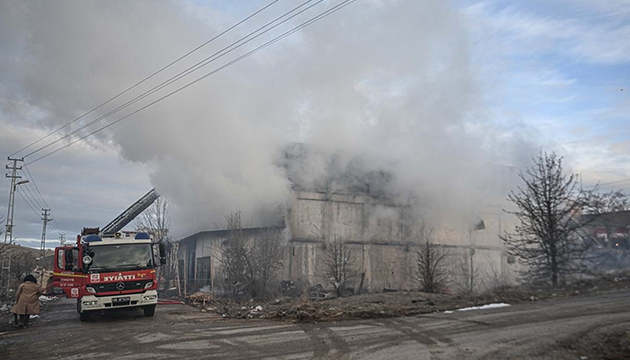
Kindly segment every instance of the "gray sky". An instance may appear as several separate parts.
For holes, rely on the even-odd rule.
[[[342,164],[359,155],[369,159],[366,168],[384,168],[396,175],[395,186],[398,193],[423,192],[434,196],[428,202],[447,210],[478,201],[484,192],[475,190],[488,183],[487,164],[525,165],[539,149],[554,150],[565,156],[571,170],[582,173],[587,184],[630,179],[628,118],[630,83],[628,42],[630,7],[625,1],[566,0],[558,7],[537,0],[521,6],[502,1],[394,1],[360,0],[341,11],[94,136],[29,166],[38,186],[57,219],[47,237],[55,240],[57,230],[72,239],[84,226],[103,226],[153,186],[173,203],[173,231],[176,236],[219,226],[226,212],[238,208],[255,223],[266,210],[290,200],[289,182],[276,161],[286,143],[302,142],[322,151],[308,159],[307,176],[315,180],[330,170],[326,161],[337,153]],[[8,155],[93,108],[270,2],[186,1],[65,1],[45,2],[0,0],[0,154]],[[85,123],[204,58],[300,3],[282,0],[264,12],[78,124]],[[17,195],[15,235],[22,244],[41,237],[41,219]],[[230,55],[89,129],[107,124],[237,56]],[[258,44],[328,8],[338,1],[326,1],[252,43]],[[6,215],[7,179],[0,184],[0,212]],[[47,149],[28,158],[35,159]]]

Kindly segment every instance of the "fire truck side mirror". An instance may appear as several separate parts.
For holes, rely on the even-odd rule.
[[[160,265],[165,265],[166,263],[166,253],[165,244],[161,242],[160,241],[159,245]]]

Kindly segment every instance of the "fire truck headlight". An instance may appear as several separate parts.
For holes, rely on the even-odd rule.
[[[144,287],[146,289],[147,289],[153,286],[153,282],[150,281],[146,283]]]
[[[86,292],[91,293],[96,293],[96,290],[92,287],[86,287]]]
[[[94,300],[96,301],[83,301],[83,305],[86,306],[93,306],[98,305],[98,300]]]
[[[143,298],[143,301],[148,301],[157,299],[157,295],[145,295],[141,298]]]

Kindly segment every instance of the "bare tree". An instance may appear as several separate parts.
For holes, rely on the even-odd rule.
[[[562,158],[553,153],[542,153],[532,160],[535,164],[519,175],[525,185],[516,192],[512,191],[507,198],[518,207],[516,211],[506,211],[516,216],[517,224],[513,233],[506,233],[500,237],[507,246],[508,254],[517,257],[525,266],[523,273],[529,280],[549,280],[553,287],[557,285],[563,275],[584,271],[589,243],[582,240],[580,226],[574,216],[579,213],[583,205],[584,196],[577,187],[575,175],[563,175]]]
[[[151,206],[142,213],[136,223],[137,230],[145,231],[151,234],[154,240],[165,245],[166,253],[166,264],[160,268],[160,277],[163,278],[166,284],[164,287],[168,287],[168,284],[176,278],[178,262],[177,256],[178,252],[179,244],[172,242],[169,233],[170,226],[169,211],[170,203],[166,199],[159,197]]]
[[[455,266],[456,287],[458,292],[463,294],[470,295],[475,293],[479,286],[478,281],[479,283],[480,274],[479,267],[475,264],[474,257],[474,249],[470,249],[470,251],[466,251],[466,253],[459,256],[458,259],[454,262]]]
[[[9,252],[9,244],[5,244],[3,240],[0,240],[0,264],[3,264],[3,261]],[[2,216],[0,216],[0,237],[4,234],[6,229],[5,224],[5,218]],[[6,281],[4,277],[3,279],[4,274],[4,270],[0,269],[0,284],[4,284]]]
[[[5,224],[5,220],[4,216],[0,216],[0,236],[4,235],[6,228],[4,222]],[[8,247],[9,246],[3,242],[5,241],[0,240],[0,258],[2,258],[3,254],[7,251]]]
[[[136,222],[136,227],[151,234],[154,240],[158,242],[165,242],[169,239],[168,235],[170,227],[169,211],[170,203],[166,199],[159,197],[154,203],[141,214],[139,219]]]
[[[509,272],[501,269],[501,265],[497,265],[490,256],[487,256],[486,261],[485,259],[487,265],[483,271],[486,282],[486,290],[498,298],[502,298],[508,295],[513,289],[511,285]]]
[[[334,239],[327,242],[324,262],[325,266],[325,275],[329,280],[331,284],[335,287],[336,295],[341,296],[343,291],[350,280],[356,276],[356,270],[351,257],[351,251],[345,242],[339,240],[335,237]]]
[[[245,240],[243,234],[241,215],[241,211],[234,211],[225,216],[227,226],[230,232],[229,238],[222,242],[220,250],[220,256],[219,260],[223,271],[224,279],[224,287],[227,293],[234,298],[244,286],[246,279],[246,261],[247,263]]]
[[[423,291],[430,293],[437,293],[444,287],[447,277],[447,271],[445,268],[445,260],[449,253],[442,247],[436,246],[434,239],[434,233],[433,229],[423,225],[420,230],[419,235],[421,239],[420,247],[417,252],[417,279]]]
[[[230,295],[235,296],[241,291],[246,291],[252,298],[263,298],[269,296],[269,284],[275,277],[282,253],[280,232],[273,229],[260,229],[249,235],[245,235],[242,226],[241,211],[233,211],[225,217],[230,233],[229,238],[222,243],[220,261],[225,278],[224,286]]]
[[[248,281],[252,293],[252,297],[265,297],[268,293],[268,286],[271,280],[275,277],[281,255],[281,236],[279,232],[271,229],[266,229],[256,233],[250,243],[246,252]]]
[[[32,251],[19,249],[12,251],[11,269],[11,273],[17,280],[21,280],[25,276],[29,274],[36,268],[37,264],[36,258]]]

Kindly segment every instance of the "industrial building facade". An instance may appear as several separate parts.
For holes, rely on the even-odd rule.
[[[284,226],[274,227],[283,240],[283,255],[279,263],[277,275],[278,279],[308,286],[319,284],[330,288],[325,269],[326,243],[332,239],[343,242],[351,252],[352,262],[357,275],[349,286],[363,291],[376,292],[384,289],[403,290],[418,289],[417,274],[417,249],[423,240],[414,236],[406,220],[405,208],[391,204],[381,198],[362,193],[330,193],[306,191],[296,191],[284,217]],[[454,291],[463,277],[475,277],[476,285],[480,288],[492,281],[505,280],[511,276],[514,266],[506,254],[499,235],[505,230],[507,215],[499,209],[486,208],[478,212],[474,222],[443,226],[435,229],[435,242],[449,253],[445,264],[449,271],[449,283]],[[220,293],[223,278],[220,264],[221,244],[230,238],[230,230],[202,231],[180,240],[180,268],[184,270],[183,278],[191,286],[208,286]],[[261,228],[242,229],[245,236],[254,236]]]

